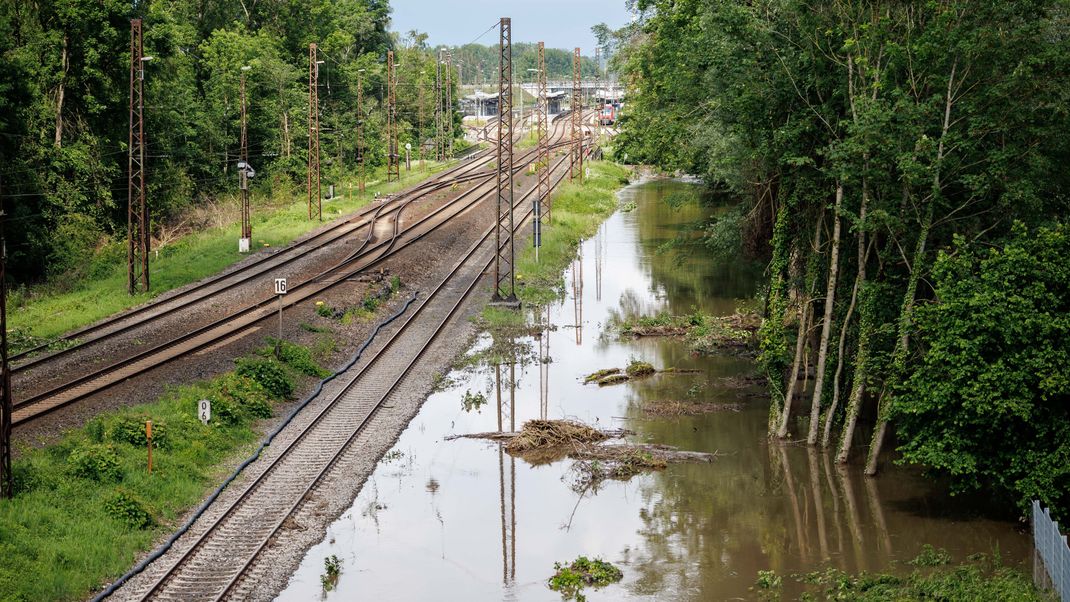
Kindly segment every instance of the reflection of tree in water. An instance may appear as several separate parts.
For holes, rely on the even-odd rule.
[[[673,192],[696,190],[696,185],[661,181],[636,189],[638,207],[634,221],[637,225],[641,245],[647,260],[641,264],[648,272],[653,286],[658,288],[652,292],[668,300],[672,313],[686,313],[694,306],[714,311],[709,302],[716,299],[727,300],[752,297],[757,289],[761,267],[740,257],[734,261],[713,261],[701,246],[692,246],[685,252],[659,252],[659,248],[678,237],[698,238],[702,233],[695,229],[716,212],[727,208],[704,206],[696,201],[686,202],[674,207],[663,200]]]

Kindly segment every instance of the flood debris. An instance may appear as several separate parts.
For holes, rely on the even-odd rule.
[[[629,377],[634,378],[649,376],[658,372],[651,363],[638,360],[631,360],[626,369],[626,373]]]
[[[762,321],[758,313],[747,308],[727,316],[714,316],[698,312],[687,315],[674,315],[664,312],[651,316],[619,317],[613,320],[612,327],[620,336],[637,338],[642,337],[686,337],[693,352],[707,354],[719,351],[743,351],[751,345],[754,334]]]
[[[566,564],[558,562],[554,565],[555,573],[548,581],[547,585],[552,590],[559,592],[564,600],[586,600],[581,591],[588,586],[599,588],[620,581],[623,576],[622,571],[610,563],[597,558],[591,561],[586,556],[580,556],[574,562]]]
[[[605,368],[597,371],[586,376],[583,383],[586,384],[599,381],[608,376],[622,372],[619,368]]]
[[[685,451],[666,445],[624,442],[608,443],[609,439],[618,439],[633,433],[625,429],[599,429],[575,420],[539,420],[527,421],[519,432],[487,432],[447,436],[446,441],[461,438],[478,438],[501,442],[506,451],[517,456],[534,465],[549,463],[568,457],[577,461],[572,470],[578,475],[573,483],[574,490],[584,490],[607,479],[626,480],[641,472],[664,469],[669,463],[692,462],[711,462],[718,457],[716,453]]]
[[[485,432],[447,436],[444,440],[452,440],[460,438],[477,438],[503,442],[506,450],[513,453],[524,453],[539,449],[556,448],[601,442],[611,438],[619,438],[631,432],[624,429],[615,429],[601,430],[578,421],[570,420],[553,420],[535,419],[524,423],[521,430],[516,432]],[[569,450],[565,449],[559,457],[566,455]]]
[[[623,370],[616,367],[601,369],[584,377],[584,384],[595,383],[600,386],[614,385],[629,381],[633,379],[645,377],[660,373],[679,374],[700,372],[696,370],[688,370],[671,367],[660,371],[648,362],[633,359]]]
[[[655,400],[651,401],[644,401],[641,406],[644,413],[649,416],[690,416],[721,412],[740,412],[743,406],[738,403],[721,403],[684,400]]]
[[[598,380],[597,383],[599,386],[603,386],[619,384],[631,380],[629,375],[621,373],[615,373]]]

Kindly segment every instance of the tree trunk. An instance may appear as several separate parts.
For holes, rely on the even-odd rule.
[[[851,300],[841,327],[838,346],[837,366],[833,382],[833,395],[830,405],[825,413],[825,421],[822,436],[822,447],[827,448],[830,444],[832,423],[838,406],[840,395],[840,383],[844,361],[845,343],[848,330],[855,309],[859,285],[857,277],[852,290]]]
[[[794,358],[785,394],[777,432],[777,436],[782,439],[787,437],[792,402],[797,384],[805,342],[805,333],[809,329],[810,311],[809,299],[800,299],[799,303],[798,316],[799,327]]]
[[[782,439],[788,436],[791,407],[797,385],[800,366],[806,354],[806,343],[812,317],[812,294],[807,283],[807,289],[799,301],[798,319],[799,325],[794,359],[784,399],[783,407],[781,412],[777,436]],[[823,209],[815,222],[814,245],[814,252],[820,252],[824,211]],[[837,186],[837,204],[842,197],[842,188]]]
[[[859,337],[851,395],[848,402],[847,414],[841,441],[840,451],[837,457],[838,463],[846,463],[865,388],[864,384],[869,352],[869,340],[875,327],[874,322],[875,304],[870,295],[862,305]],[[858,293],[863,295],[866,276],[866,261],[864,224],[866,219],[868,199],[868,190],[864,185],[859,212],[858,276],[855,285]]]
[[[937,200],[942,196],[941,167],[945,151],[945,142],[951,123],[951,114],[954,102],[954,87],[957,65],[957,60],[952,66],[947,86],[941,135],[938,145],[931,195],[920,230],[915,252],[913,264],[899,319],[897,344],[893,354],[893,360],[890,378],[894,387],[905,366],[910,324],[917,286],[921,274],[928,234],[932,224],[934,206]],[[876,475],[878,458],[882,448],[887,429],[886,406],[887,382],[878,399],[878,416],[879,422],[871,440],[865,471],[866,476]]]
[[[62,148],[63,120],[63,110],[65,91],[65,84],[66,76],[69,70],[69,61],[68,50],[69,38],[65,33],[63,40],[61,54],[61,62],[62,72],[56,94],[56,106],[54,146],[57,148]]]
[[[808,445],[816,445],[820,419],[821,399],[824,382],[828,345],[831,328],[838,274],[838,264],[841,233],[841,222],[839,214],[842,206],[843,196],[843,184],[838,182],[836,192],[836,204],[834,212],[833,236],[831,246],[824,312],[821,336],[818,349],[814,390],[811,405],[809,431],[807,441]]]
[[[873,292],[864,290],[865,284],[862,280],[860,287],[860,293],[863,297],[860,318],[860,330],[856,354],[852,388],[848,403],[846,417],[836,461],[841,464],[846,463],[848,459],[865,389],[866,372],[870,351],[870,340],[875,329],[875,317],[876,305]]]

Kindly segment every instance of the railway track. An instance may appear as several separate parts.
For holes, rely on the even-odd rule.
[[[14,425],[24,424],[151,370],[162,364],[235,337],[254,324],[274,315],[273,298],[266,297],[236,312],[164,342],[102,367],[95,369],[17,402],[12,416]],[[382,205],[373,210],[366,237],[360,248],[344,260],[315,276],[290,288],[283,307],[292,307],[383,261],[395,253],[439,228],[453,218],[474,206],[489,195],[491,191],[480,193],[493,177],[493,173],[478,175],[486,181],[461,194],[409,226],[404,231],[400,230],[400,216],[403,209],[423,195],[411,195],[402,203],[389,209]],[[371,243],[376,220],[386,215],[392,216],[392,233],[388,240]],[[452,180],[428,183],[439,188],[453,184]],[[526,153],[519,159],[517,172],[523,169]],[[476,197],[467,203],[461,203],[470,197]],[[142,323],[154,319],[149,316]],[[568,143],[557,143],[556,148]]]
[[[372,357],[358,369],[319,411],[218,516],[204,527],[174,563],[135,596],[143,600],[217,600],[247,596],[253,584],[259,555],[329,478],[379,409],[389,400],[434,340],[441,334],[493,261],[493,227],[487,229]],[[534,186],[514,204],[516,232],[522,228],[532,213],[526,202],[538,190]],[[558,172],[568,159],[560,157],[553,167]],[[558,174],[554,186],[566,176]],[[419,350],[407,356],[405,350]],[[390,353],[397,347],[401,348],[396,355]]]
[[[121,333],[152,320],[165,313],[185,307],[236,287],[271,270],[288,265],[312,252],[373,224],[384,208],[384,203],[366,206],[347,219],[335,221],[326,228],[292,244],[281,251],[243,264],[230,271],[207,278],[174,293],[68,333],[48,343],[12,355],[12,375],[27,370],[37,365],[75,352],[105,336]],[[491,151],[482,151],[468,162],[451,168],[400,194],[390,197],[385,203],[386,207],[393,210],[400,208],[407,200],[439,190],[459,182],[466,182],[491,177],[486,173],[471,173],[495,159]],[[48,347],[58,341],[78,341],[69,347],[47,353]]]

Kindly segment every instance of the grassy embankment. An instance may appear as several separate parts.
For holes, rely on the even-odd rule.
[[[597,161],[589,163],[591,174],[583,183],[563,183],[553,198],[552,223],[544,225],[538,263],[535,259],[535,251],[527,237],[517,249],[516,267],[517,295],[525,306],[545,305],[563,295],[565,285],[563,272],[575,256],[580,242],[594,234],[599,226],[617,207],[616,191],[627,184],[630,171],[626,168],[611,162]],[[487,307],[482,314],[482,325],[489,329],[523,328],[526,323],[526,313]]]
[[[318,346],[322,353],[284,342],[277,362],[268,346],[253,356],[237,360],[235,370],[208,381],[173,388],[159,400],[141,406],[105,413],[70,433],[54,446],[28,452],[14,464],[16,495],[12,500],[0,500],[0,591],[4,600],[79,600],[125,571],[160,537],[175,530],[179,518],[221,481],[223,463],[252,452],[258,438],[257,420],[271,416],[274,405],[293,396],[298,383],[327,375],[316,356],[329,354],[332,345]],[[145,421],[151,419],[154,425],[153,474],[148,474]],[[212,420],[205,426],[197,419],[198,401],[211,399]]]
[[[833,568],[805,574],[779,575],[772,571],[760,571],[755,588],[758,599],[768,601],[783,599],[785,584],[803,590],[798,599],[813,600],[851,600],[861,602],[924,600],[969,601],[993,600],[1026,602],[1051,600],[1049,593],[1039,591],[1025,573],[1002,564],[997,551],[994,555],[976,554],[959,564],[954,564],[946,551],[925,544],[920,555],[907,563],[915,569],[907,576],[863,572],[855,575]]]
[[[13,332],[13,352],[35,346],[70,331],[144,302],[156,295],[214,274],[245,257],[236,251],[241,224],[234,222],[225,226],[193,232],[165,246],[150,257],[152,292],[131,296],[127,294],[125,245],[116,242],[105,256],[92,260],[102,265],[94,266],[87,277],[77,282],[65,282],[61,288],[53,283],[15,292],[9,303],[8,323]],[[284,245],[321,225],[320,221],[308,221],[305,191],[299,186],[269,197],[253,194],[253,249]],[[367,204],[375,195],[395,192],[446,168],[446,164],[428,164],[428,170],[402,171],[402,182],[386,183],[381,169],[369,175],[365,193],[349,195],[350,191],[357,191],[356,180],[343,180],[335,191],[343,197],[323,203],[324,223],[354,211]]]

